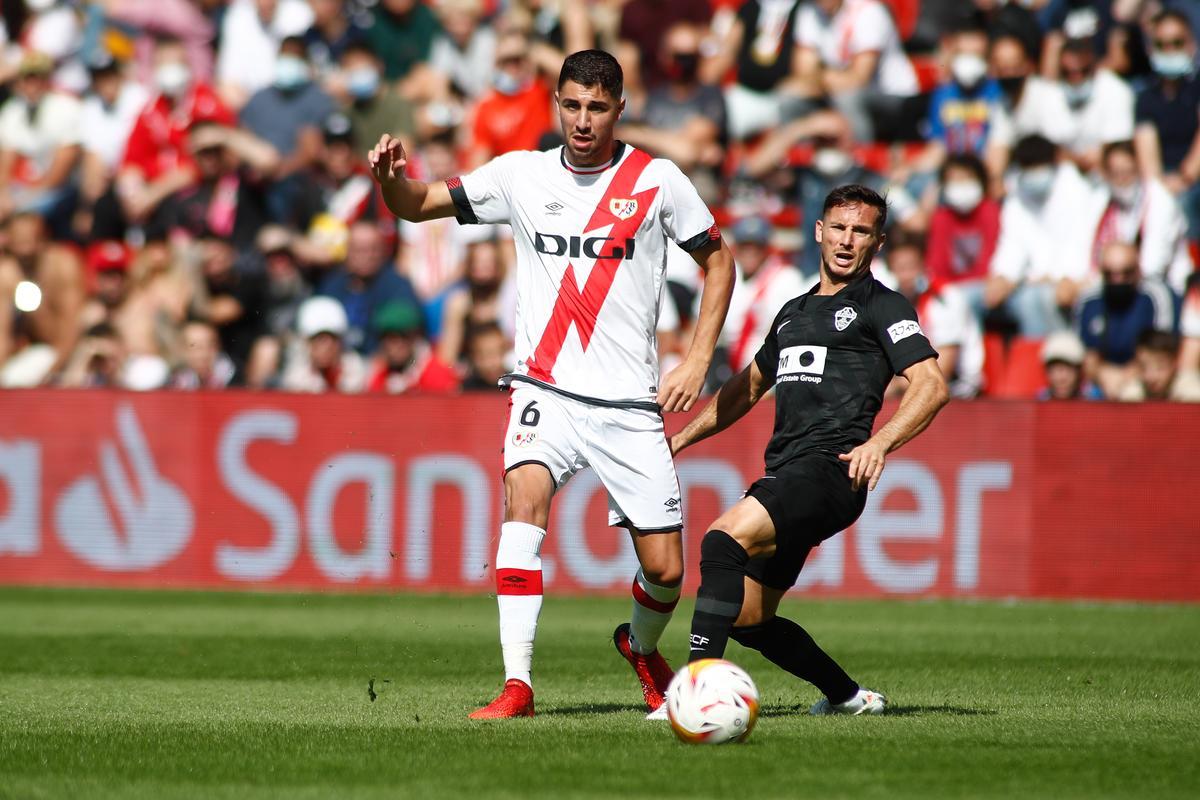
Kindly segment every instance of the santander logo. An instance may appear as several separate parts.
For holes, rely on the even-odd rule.
[[[160,475],[135,412],[129,404],[119,404],[115,414],[118,442],[106,439],[99,443],[100,475],[85,475],[66,487],[55,506],[55,522],[59,539],[67,549],[85,563],[107,571],[133,571],[156,567],[169,561],[179,554],[190,540],[194,525],[193,509],[183,490]],[[130,475],[122,463],[121,454],[132,468]],[[106,495],[112,502],[113,515],[105,501]]]

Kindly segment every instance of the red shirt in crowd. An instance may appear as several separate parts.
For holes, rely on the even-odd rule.
[[[539,140],[551,127],[551,91],[542,79],[535,79],[524,89],[514,95],[506,95],[494,90],[489,91],[478,103],[475,113],[472,136],[472,150],[476,153],[483,152],[491,158],[510,151],[538,149]]]
[[[986,278],[999,235],[1000,219],[1000,205],[994,199],[986,198],[970,214],[963,216],[943,205],[938,206],[932,217],[927,239],[926,264],[931,280],[941,283],[949,283]]]
[[[132,168],[139,170],[145,180],[152,181],[175,169],[193,166],[192,158],[187,143],[187,135],[191,126],[199,122],[212,122],[227,126],[236,126],[236,118],[222,102],[211,87],[203,83],[195,83],[173,109],[167,98],[161,94],[157,95],[139,115],[131,132],[121,169]]]

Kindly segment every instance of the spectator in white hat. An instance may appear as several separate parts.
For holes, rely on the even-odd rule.
[[[1086,353],[1083,343],[1075,333],[1068,331],[1059,331],[1047,337],[1042,348],[1041,357],[1044,368],[1047,386],[1039,392],[1038,400],[1097,400],[1104,398],[1098,387],[1084,379],[1083,365]]]
[[[366,372],[362,358],[351,349],[343,347],[343,340],[349,328],[347,317],[342,305],[333,298],[318,296],[307,300],[299,307],[297,329],[300,337],[299,348],[292,353],[282,378],[281,388],[288,391],[315,393],[331,392],[358,393],[364,389]]]

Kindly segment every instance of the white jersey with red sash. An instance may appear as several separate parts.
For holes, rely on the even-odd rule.
[[[504,154],[467,175],[447,181],[460,224],[510,223],[517,251],[516,369],[506,380],[531,382],[593,404],[653,408],[660,376],[654,329],[664,297],[667,237],[690,252],[720,238],[713,217],[690,182],[674,164],[618,142],[612,161],[586,170],[569,165],[561,148],[545,152],[518,151]]]

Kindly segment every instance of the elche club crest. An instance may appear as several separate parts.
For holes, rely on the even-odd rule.
[[[615,198],[610,200],[609,205],[609,209],[612,214],[622,220],[626,220],[636,214],[638,209],[638,202],[636,199],[624,198]]]
[[[857,317],[857,312],[851,307],[844,307],[835,312],[834,321],[835,327],[838,332],[844,331]]]

